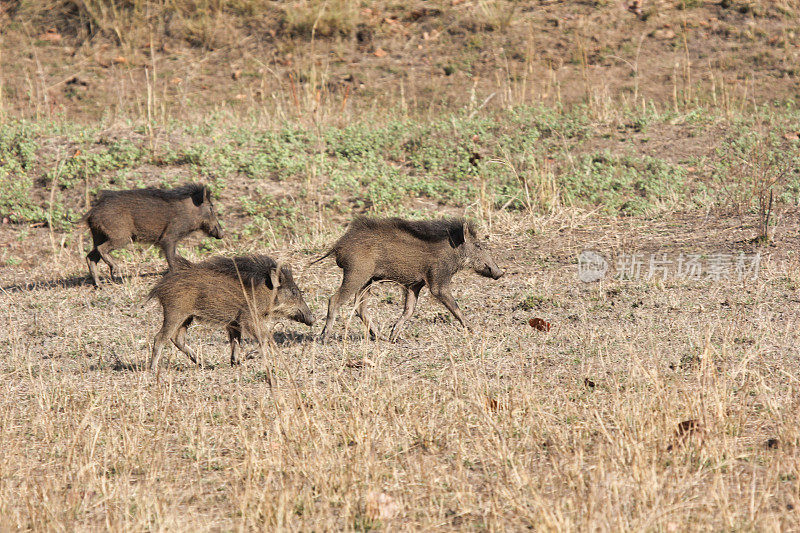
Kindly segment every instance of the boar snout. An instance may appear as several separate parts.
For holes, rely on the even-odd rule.
[[[210,225],[205,228],[207,234],[212,237],[218,239],[224,239],[225,234],[219,222],[215,222],[214,224]]]
[[[304,305],[302,309],[297,312],[297,313],[290,317],[292,321],[293,320],[306,325],[311,326],[313,325],[314,319],[313,315],[307,305]]]
[[[210,233],[211,236],[217,239],[224,239],[225,235],[223,230],[222,229],[218,224],[216,227],[212,228],[212,230]]]
[[[505,272],[497,267],[495,266],[487,265],[481,269],[476,272],[483,277],[491,278],[496,280],[503,276]]]

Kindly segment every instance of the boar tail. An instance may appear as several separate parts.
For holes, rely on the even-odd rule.
[[[185,269],[190,268],[195,264],[187,259],[179,255],[176,255],[175,260],[175,270],[181,270]]]
[[[309,266],[317,263],[328,257],[335,252],[336,248],[333,248],[330,250],[324,255],[313,261],[309,264]]]
[[[141,308],[144,308],[152,299],[157,297],[160,287],[160,283],[157,283],[156,286],[151,289],[148,293],[145,299],[141,304]]]
[[[151,300],[160,298],[163,289],[162,285],[163,277],[156,284],[148,293],[146,297],[139,306],[140,310],[144,308]]]

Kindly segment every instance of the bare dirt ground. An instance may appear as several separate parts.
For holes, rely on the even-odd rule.
[[[465,106],[476,107],[491,95],[487,109],[527,104],[564,105],[582,102],[602,108],[623,97],[632,108],[651,101],[677,106],[689,101],[734,106],[736,100],[792,99],[798,92],[798,6],[796,0],[730,2],[654,0],[634,1],[508,2],[501,0],[408,3],[298,2],[221,2],[216,6],[186,1],[148,11],[135,5],[127,18],[67,3],[37,8],[38,2],[0,10],[0,23],[5,24],[0,69],[15,75],[4,78],[4,107],[15,115],[66,116],[78,120],[120,120],[132,116],[178,120],[199,111],[226,109],[241,113],[263,112],[280,119],[303,117],[350,120],[364,109],[379,110],[399,108],[433,114]]]
[[[257,358],[231,369],[223,333],[203,326],[190,329],[190,340],[210,364],[198,370],[175,350],[159,381],[142,369],[161,316],[157,305],[140,306],[164,261],[136,250],[122,281],[94,289],[86,284],[83,258],[76,246],[48,251],[49,231],[2,228],[2,246],[40,244],[36,266],[3,268],[0,394],[0,513],[4,526],[51,530],[68,523],[77,528],[231,529],[257,527],[303,529],[367,529],[376,527],[426,529],[500,528],[575,529],[796,528],[798,417],[797,391],[800,284],[797,218],[787,217],[778,225],[773,246],[754,246],[752,220],[722,216],[702,218],[696,212],[645,222],[569,210],[552,217],[495,216],[489,239],[506,276],[495,282],[464,273],[457,278],[455,294],[477,331],[466,335],[426,293],[400,344],[365,341],[357,319],[337,326],[337,342],[321,346],[306,327],[286,322],[275,333],[281,351],[270,359],[278,375],[277,387],[265,384],[264,360]],[[625,253],[763,254],[757,280],[614,280],[611,276],[590,285],[578,280],[576,258],[583,249],[598,250],[611,260]],[[290,249],[280,252],[296,266],[298,281],[318,319],[341,272],[328,262],[305,268],[313,255]],[[384,329],[400,311],[399,291],[384,285],[374,292],[372,305]],[[537,316],[553,324],[549,332],[534,330],[527,322]]]

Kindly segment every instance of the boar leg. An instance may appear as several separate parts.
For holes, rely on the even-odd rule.
[[[399,337],[402,328],[405,322],[413,315],[418,299],[419,293],[424,285],[424,281],[411,286],[406,287],[404,307],[404,312],[392,328],[391,333],[389,338],[390,342],[395,342]]]
[[[159,243],[160,246],[168,263],[169,270],[173,271],[180,265],[189,263],[186,259],[176,253],[177,240],[168,239]]]
[[[231,348],[230,362],[231,366],[235,366],[239,364],[239,358],[238,356],[240,349],[242,334],[240,326],[236,323],[232,323],[226,327]]]
[[[86,256],[87,264],[95,286],[99,286],[100,283],[97,269],[97,265],[102,258],[98,248],[101,244],[107,242],[108,238],[103,232],[94,229],[92,230],[93,248]]]
[[[117,269],[117,265],[115,261],[111,258],[110,253],[111,250],[122,247],[123,246],[115,246],[113,241],[107,240],[101,244],[96,247],[96,249],[99,254],[104,262],[108,265],[111,278],[114,279],[114,273]]]
[[[151,371],[155,372],[157,370],[162,350],[169,340],[173,339],[178,329],[186,322],[186,315],[180,316],[170,314],[165,311],[163,324],[161,329],[156,335],[154,339],[150,367]]]
[[[97,270],[97,263],[102,259],[96,247],[89,252],[86,258],[89,271],[95,286],[99,287],[100,284],[99,277]]]
[[[329,300],[326,322],[321,336],[323,342],[327,341],[336,318],[340,306],[356,294],[360,288],[364,287],[369,280],[369,275],[359,275],[349,270],[345,270],[341,287],[337,291]]]
[[[185,342],[187,330],[194,317],[190,317],[184,321],[175,334],[172,339],[174,345],[180,350],[188,356],[193,363],[199,364],[199,360],[196,356],[194,352]]]
[[[431,293],[436,298],[452,313],[465,329],[472,331],[471,327],[467,323],[457,303],[452,295],[448,286],[444,285],[445,286],[431,287]]]
[[[373,323],[369,315],[369,311],[366,304],[366,297],[370,294],[371,282],[370,280],[359,292],[356,298],[357,304],[357,313],[359,317],[365,325],[372,340],[381,339],[381,335],[375,330]]]

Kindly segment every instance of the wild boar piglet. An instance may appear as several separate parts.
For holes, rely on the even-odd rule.
[[[314,262],[334,254],[338,266],[343,269],[343,279],[340,287],[329,300],[326,322],[322,334],[322,341],[328,340],[340,306],[355,295],[358,314],[373,338],[379,337],[369,316],[364,297],[373,282],[387,280],[401,284],[405,289],[404,312],[392,328],[389,340],[394,341],[398,338],[403,325],[414,312],[419,293],[423,286],[428,286],[431,294],[447,308],[465,328],[469,327],[450,290],[451,278],[460,270],[471,269],[483,276],[498,279],[504,274],[491,257],[485,244],[478,241],[474,224],[461,219],[446,219],[426,221],[413,221],[396,218],[383,219],[360,217],[353,220],[345,234],[337,241],[329,252]]]
[[[97,264],[101,259],[107,264],[112,278],[118,267],[110,255],[111,250],[122,248],[135,241],[157,244],[162,250],[171,270],[188,262],[176,253],[176,244],[196,230],[201,230],[211,237],[222,239],[224,235],[218,219],[207,187],[197,184],[190,184],[168,190],[154,188],[114,191],[101,191],[90,210],[79,222],[89,225],[93,239],[93,248],[87,256],[87,263],[94,285],[99,286]]]
[[[154,372],[157,368],[163,347],[170,340],[195,363],[199,362],[194,352],[185,342],[187,328],[195,319],[223,326],[227,331],[231,348],[230,361],[232,366],[238,364],[242,332],[263,342],[260,323],[266,317],[284,317],[311,326],[313,322],[313,316],[293,278],[289,265],[280,266],[266,254],[232,258],[218,257],[194,264],[190,263],[175,271],[167,273],[150,291],[148,299],[157,298],[163,307],[163,325],[154,340],[150,367]]]

